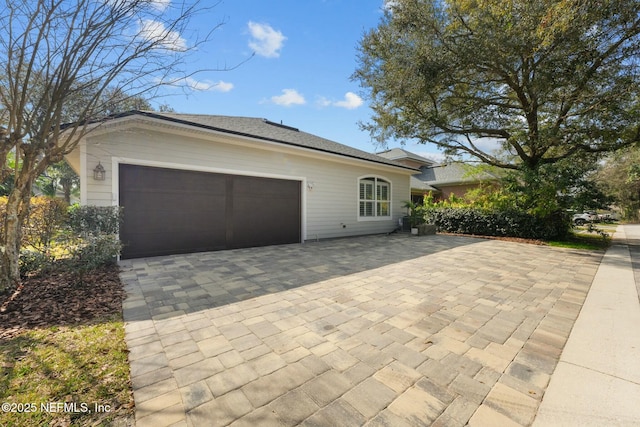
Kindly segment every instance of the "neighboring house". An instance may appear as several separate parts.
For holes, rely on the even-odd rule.
[[[405,213],[402,202],[410,197],[410,177],[418,171],[409,166],[276,123],[256,118],[132,111],[112,117],[97,124],[66,159],[81,177],[81,204],[124,206],[124,221],[120,235],[124,245],[123,258],[150,256],[301,242],[318,239],[391,232]]]
[[[424,195],[431,192],[436,200],[449,198],[451,194],[462,198],[468,190],[477,188],[482,182],[497,181],[497,177],[485,172],[475,174],[469,173],[469,167],[463,163],[457,162],[438,164],[431,160],[399,148],[395,148],[377,154],[378,155],[405,165],[419,169],[420,173],[414,174],[411,178],[411,200],[421,204]]]

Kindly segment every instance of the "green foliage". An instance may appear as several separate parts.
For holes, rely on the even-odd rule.
[[[410,225],[413,228],[425,222],[425,210],[423,205],[420,205],[411,201],[405,201],[403,207],[407,209],[409,217]]]
[[[624,219],[632,221],[636,221],[640,220],[640,174],[638,170],[640,163],[640,150],[637,146],[617,153],[607,158],[595,176],[595,180],[599,189],[612,198],[617,206],[621,208]]]
[[[13,152],[9,152],[6,156],[6,159],[4,167],[0,176],[0,196],[6,196],[10,194],[14,187],[15,178],[11,171],[15,169],[16,164],[15,160],[15,156]],[[0,106],[0,118],[1,116],[2,109]],[[0,127],[4,124],[0,123]]]
[[[438,207],[430,210],[427,215],[428,222],[435,224],[439,231],[454,233],[490,236],[503,236],[547,240],[564,238],[570,230],[570,224],[568,216],[561,212],[543,217],[515,210],[497,211],[490,211],[472,208],[458,208]]]
[[[543,214],[536,211],[526,211],[518,207],[517,195],[502,187],[496,187],[492,185],[483,185],[465,194],[465,198],[459,198],[452,194],[448,199],[435,201],[431,193],[427,194],[424,199],[422,208],[427,222],[435,224],[439,231],[454,233],[493,236],[514,237],[545,240],[563,238],[570,230],[570,219],[567,214],[560,210]]]
[[[31,199],[29,214],[23,227],[23,248],[20,254],[19,263],[21,275],[45,272],[61,263],[71,267],[78,275],[80,282],[86,273],[106,264],[113,263],[123,247],[117,237],[123,214],[121,207],[74,206],[68,207],[64,201],[40,196]],[[0,198],[0,228],[3,224],[4,210],[7,198]]]
[[[586,230],[589,233],[593,233],[599,236],[607,243],[611,240],[611,236],[604,230],[592,223],[587,223]]]
[[[115,262],[122,249],[122,245],[117,236],[109,234],[95,234],[86,236],[81,239],[73,239],[67,248],[70,255],[65,261],[76,274],[82,284],[85,274],[98,268]]]
[[[121,207],[113,206],[88,206],[74,205],[69,208],[69,226],[72,232],[81,236],[93,236],[103,234],[117,234],[122,221],[123,211]]]
[[[31,197],[29,211],[22,229],[22,234],[23,245],[31,250],[40,252],[44,254],[49,252],[56,238],[59,236],[67,217],[67,207],[66,203],[60,200],[42,196]],[[5,220],[7,197],[0,197],[0,234],[3,230]]]
[[[471,207],[473,206],[481,210],[505,210],[514,209],[516,205],[516,198],[513,194],[508,192],[503,186],[481,184],[476,188],[469,190],[465,195],[465,199]]]
[[[621,0],[591,2],[579,0],[488,0],[480,2],[471,0],[407,0],[392,2],[378,26],[364,35],[359,46],[358,67],[353,76],[368,93],[373,113],[371,122],[361,125],[382,145],[389,139],[411,140],[435,144],[448,155],[472,156],[483,162],[512,172],[507,183],[510,200],[495,200],[491,203],[513,202],[512,206],[543,217],[574,203],[580,204],[599,203],[600,195],[587,191],[576,200],[584,173],[597,161],[598,153],[609,153],[639,142],[640,78],[636,65],[640,56],[640,2]]]
[[[74,205],[69,208],[69,216],[66,237],[62,243],[70,257],[65,261],[77,275],[81,284],[85,274],[103,265],[112,263],[121,252],[122,246],[117,236],[122,219],[123,211],[121,207],[113,206],[86,206]]]
[[[52,197],[56,197],[59,191],[63,192],[66,203],[70,203],[72,194],[78,194],[80,182],[79,177],[66,161],[61,161],[48,167],[44,173],[38,177],[35,185],[47,196]]]
[[[463,198],[451,193],[447,199],[441,199],[436,201],[431,191],[425,195],[423,201],[423,208],[427,211],[437,208],[472,208],[485,211],[496,210],[505,210],[514,209],[514,197],[503,188],[492,183],[481,183],[475,188],[467,191]]]
[[[593,180],[593,172],[597,166],[596,158],[586,156],[580,161],[573,159],[563,159],[553,164],[543,165],[534,170],[526,168],[501,173],[498,182],[484,183],[466,193],[464,199],[468,205],[485,210],[518,210],[538,216],[545,217],[557,211],[571,209],[578,211],[582,211],[586,209],[601,209],[606,207],[610,201],[596,186]]]
[[[20,252],[19,264],[21,276],[37,273],[43,273],[49,270],[53,266],[54,260],[51,256],[40,251],[24,249]]]
[[[46,197],[33,197],[30,203],[30,207],[26,222],[23,227],[23,245],[31,247],[44,253],[49,252],[54,241],[60,234],[61,228],[67,218],[67,204],[62,200]]]

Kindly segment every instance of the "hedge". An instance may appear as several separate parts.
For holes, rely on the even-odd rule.
[[[76,272],[81,282],[84,274],[101,266],[113,262],[122,248],[117,236],[123,213],[122,208],[115,206],[100,207],[75,205],[70,207],[63,201],[43,196],[31,197],[29,213],[22,228],[22,247],[19,260],[21,274],[42,273],[57,265],[65,265]],[[0,232],[1,234],[6,212],[7,197],[0,197]]]
[[[488,211],[471,208],[434,208],[428,210],[426,214],[428,222],[435,224],[438,231],[453,233],[492,236],[512,237],[547,240],[561,239],[567,236],[571,228],[569,216],[563,212],[557,212],[545,217],[540,217],[530,214],[514,210],[502,211]]]

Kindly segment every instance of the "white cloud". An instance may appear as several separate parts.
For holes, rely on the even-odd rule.
[[[119,10],[123,10],[123,8],[130,8],[134,5],[137,10],[143,7],[147,7],[156,11],[163,12],[168,9],[170,5],[172,0],[145,0],[145,4],[141,4],[140,0],[101,0],[110,6]]]
[[[321,108],[331,106],[332,104],[332,103],[329,99],[325,98],[327,97],[319,96],[316,101],[316,105]]]
[[[176,31],[169,30],[160,22],[146,19],[148,20],[141,20],[139,34],[144,38],[155,43],[160,47],[168,50],[181,51],[186,50],[187,46],[186,40]]]
[[[442,153],[438,152],[425,152],[417,151],[416,154],[426,158],[435,162],[435,164],[440,164],[445,162],[446,160],[446,155]]]
[[[339,101],[332,101],[325,97],[321,96],[317,98],[316,105],[322,108],[331,106],[349,109],[355,109],[359,107],[363,104],[362,98],[356,94],[352,92],[347,92],[343,100]]]
[[[398,7],[398,3],[400,3],[396,0],[383,0],[383,9],[387,10],[388,11],[393,12],[393,8]]]
[[[227,92],[231,91],[234,87],[235,86],[231,83],[220,80],[216,83],[212,89],[212,90],[220,92]]]
[[[193,90],[202,92],[206,91],[227,92],[231,91],[234,87],[232,83],[222,81],[214,82],[208,80],[204,80],[200,81],[195,79],[191,77],[187,77],[183,78],[178,78],[168,82],[164,83],[175,87],[187,87]]]
[[[167,9],[169,6],[171,2],[171,0],[151,0],[150,3],[151,7],[159,11],[163,11]]]
[[[361,106],[363,102],[362,98],[356,94],[352,92],[346,92],[344,100],[336,102],[332,105],[348,109],[355,109]]]
[[[492,138],[486,137],[488,138],[480,138],[473,140],[475,146],[481,150],[487,153],[495,153],[501,149],[503,141],[496,138]]]
[[[306,102],[305,97],[294,89],[283,89],[283,94],[278,96],[274,96],[270,98],[271,102],[281,106],[304,105]]]
[[[260,24],[249,21],[248,26],[252,38],[249,42],[249,47],[255,51],[259,55],[269,58],[279,57],[281,49],[286,38],[280,31],[274,30],[269,24]]]
[[[231,91],[234,87],[233,83],[225,82],[221,80],[217,82],[212,82],[207,80],[203,81],[199,81],[189,77],[187,77],[184,81],[187,86],[194,90],[199,91],[206,91],[227,92]]]

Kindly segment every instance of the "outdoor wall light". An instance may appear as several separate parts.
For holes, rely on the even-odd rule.
[[[105,180],[106,172],[104,168],[101,164],[100,161],[97,166],[94,168],[93,173],[94,180],[100,181],[104,181]]]
[[[307,185],[308,189],[311,190],[314,188],[314,184],[316,183],[312,182],[308,182]]]

